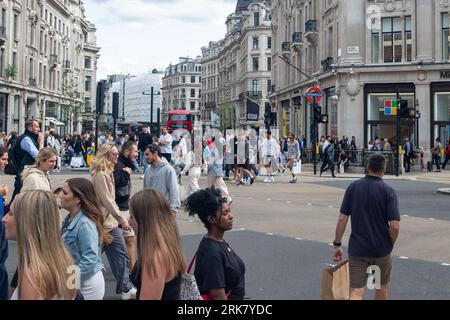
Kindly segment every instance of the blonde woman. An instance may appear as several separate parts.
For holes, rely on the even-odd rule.
[[[123,300],[135,299],[136,295],[136,289],[132,287],[129,276],[129,258],[123,235],[123,231],[119,229],[119,225],[125,230],[130,230],[129,223],[122,215],[115,201],[115,186],[113,174],[114,168],[118,160],[119,154],[117,147],[113,144],[107,142],[99,147],[97,154],[93,161],[91,168],[92,181],[96,189],[98,200],[98,204],[104,216],[103,228],[113,237],[112,243],[104,245],[104,250],[107,256],[113,274],[117,282],[116,287],[116,293],[121,295]]]
[[[185,269],[184,257],[176,221],[172,215],[169,203],[164,196],[160,192],[153,189],[146,189],[136,194],[130,201],[130,212],[135,218],[138,225],[137,241],[138,255],[138,260],[133,271],[132,279],[137,289],[137,299],[142,300],[179,300],[179,295],[182,275]]]
[[[74,263],[69,253],[64,246],[60,231],[60,217],[58,207],[54,195],[50,192],[34,190],[24,192],[18,195],[12,205],[8,214],[2,220],[5,226],[6,240],[16,240],[18,245],[18,286],[10,300],[49,300],[53,299],[74,300],[76,293],[77,274],[74,268]]]
[[[56,150],[51,148],[42,148],[39,152],[36,158],[35,165],[31,166],[26,166],[22,174],[23,185],[21,191],[22,192],[33,190],[51,191],[50,181],[47,173],[53,170],[57,162],[57,158],[58,156]]]

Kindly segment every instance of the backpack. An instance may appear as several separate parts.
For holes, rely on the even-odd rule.
[[[22,139],[17,139],[14,143],[14,144],[9,147],[8,152],[8,164],[5,166],[4,173],[8,175],[17,175],[19,172],[19,164],[16,157],[16,150],[18,143],[19,145]]]

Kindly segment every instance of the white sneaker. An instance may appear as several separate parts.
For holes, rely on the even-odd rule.
[[[124,293],[121,294],[121,299],[124,300],[136,300],[136,297],[137,291],[133,286],[128,292]]]
[[[275,181],[274,177],[272,177],[274,176],[270,177],[269,181],[272,183],[276,182]]]
[[[264,179],[264,183],[268,183],[269,181],[269,177],[268,177]]]
[[[140,178],[142,180],[144,180],[145,175],[141,175]]]

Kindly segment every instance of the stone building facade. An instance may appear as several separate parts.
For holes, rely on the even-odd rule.
[[[305,134],[311,142],[311,103],[307,102],[304,93],[311,87],[319,87],[324,94],[321,103],[323,113],[329,114],[329,124],[320,126],[320,135],[355,136],[359,147],[364,148],[377,137],[389,139],[393,145],[396,139],[395,117],[386,115],[384,111],[385,102],[396,99],[396,92],[421,114],[421,119],[402,120],[402,140],[408,136],[417,148],[421,146],[429,151],[438,136],[443,142],[450,138],[450,74],[449,59],[450,51],[449,22],[450,0],[386,0],[382,1],[364,0],[328,0],[324,1],[298,0],[271,0],[274,47],[273,52],[273,89],[270,97],[272,109],[278,112],[279,126],[283,133],[293,132],[297,135]]]
[[[92,129],[94,121],[92,114],[95,110],[96,98],[96,71],[100,48],[96,45],[95,26],[85,19],[83,1],[73,0],[1,0],[0,5],[0,131],[16,131],[23,132],[25,121],[29,119],[41,120],[43,131],[53,127],[62,134],[66,133],[81,132],[84,124],[86,130]]]

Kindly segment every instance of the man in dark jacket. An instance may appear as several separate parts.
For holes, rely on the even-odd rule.
[[[8,277],[7,272],[5,267],[5,263],[8,256],[8,242],[5,238],[5,231],[3,223],[0,221],[0,300],[8,300]],[[3,171],[6,164],[8,164],[8,154],[4,148],[0,147],[0,171]],[[4,199],[2,195],[0,195],[0,220],[1,220],[4,214]],[[0,188],[7,191],[7,188],[0,186]]]
[[[129,205],[129,201],[131,193],[131,174],[133,171],[134,165],[132,164],[136,161],[138,154],[138,149],[135,142],[129,140],[123,144],[120,155],[114,171],[115,193],[115,199],[120,211],[122,212],[122,216],[130,222]],[[136,261],[136,241],[135,234],[132,227],[132,223],[131,221],[129,230],[123,230],[123,234],[130,259],[130,270],[132,270]]]
[[[142,133],[139,135],[139,139],[138,148],[139,152],[140,166],[144,165],[144,173],[148,166],[147,160],[146,162],[145,159],[144,153],[147,146],[153,144],[153,140],[152,135],[148,132],[148,128],[144,126],[142,129]]]
[[[19,137],[15,144],[14,151],[14,158],[17,163],[14,164],[17,165],[17,170],[14,187],[15,187],[11,201],[12,202],[17,194],[19,194],[22,188],[22,180],[21,175],[23,171],[25,166],[32,165],[35,163],[35,159],[40,149],[44,148],[44,135],[40,131],[40,125],[38,121],[34,120],[25,123],[26,130],[24,134]]]
[[[320,171],[320,175],[321,177],[324,171],[330,170],[333,178],[337,178],[336,177],[334,173],[334,167],[335,147],[335,143],[332,141],[330,136],[328,136],[327,139],[330,142],[324,151],[324,158],[325,160]]]

